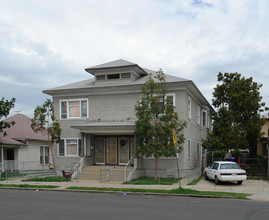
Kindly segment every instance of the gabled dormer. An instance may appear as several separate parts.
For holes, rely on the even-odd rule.
[[[95,84],[123,84],[134,81],[135,80],[143,76],[149,75],[147,73],[147,72],[138,65],[134,63],[120,59],[118,60],[103,64],[88,68],[84,69],[88,72],[93,75],[94,75],[95,79]]]

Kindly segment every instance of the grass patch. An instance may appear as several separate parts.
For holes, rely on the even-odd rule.
[[[24,180],[21,181],[30,182],[61,182],[66,181],[66,179],[67,178],[60,176],[53,176],[49,177],[37,177]],[[72,178],[68,178],[67,180],[70,180]]]
[[[203,176],[201,176],[196,179],[187,184],[188,185],[196,185],[202,178],[203,180]]]
[[[142,189],[122,188],[114,188],[94,187],[83,187],[71,186],[73,187],[69,187],[66,189],[76,190],[80,190],[99,191],[105,191],[124,192],[133,192],[152,193],[157,193],[174,194],[193,195],[211,196],[216,197],[230,197],[240,199],[247,199],[247,196],[249,196],[252,194],[239,193],[219,192],[203,191],[199,191],[191,189],[185,189],[181,187],[177,189],[169,190],[164,190],[146,189]]]
[[[172,178],[159,178],[156,180],[153,178],[146,177],[142,177],[137,179],[127,182],[122,183],[124,184],[139,185],[173,185],[173,184],[178,182],[178,179]]]
[[[57,188],[60,186],[46,185],[37,185],[21,184],[16,185],[18,184],[0,184],[0,187],[7,187],[22,188]]]

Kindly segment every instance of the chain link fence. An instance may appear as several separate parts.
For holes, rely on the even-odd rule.
[[[25,178],[25,177],[29,178],[39,176],[48,176],[53,175],[53,169],[50,169],[49,164],[40,164],[40,162],[39,161],[35,161],[19,162],[15,160],[7,160],[0,163],[0,176],[1,180],[5,179],[16,178]]]

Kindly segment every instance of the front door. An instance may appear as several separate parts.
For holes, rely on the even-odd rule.
[[[95,141],[95,163],[98,164],[105,164],[105,138],[96,138]]]
[[[116,164],[117,162],[117,138],[107,138],[107,164]]]
[[[122,165],[126,165],[128,163],[129,159],[129,139],[127,138],[119,138],[119,164]]]

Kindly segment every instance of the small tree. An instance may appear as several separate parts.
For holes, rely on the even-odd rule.
[[[165,75],[162,70],[159,70],[154,78],[151,73],[146,83],[142,87],[140,100],[137,103],[135,107],[137,120],[135,132],[137,136],[138,140],[139,148],[139,153],[143,156],[148,157],[155,156],[155,179],[157,179],[157,168],[158,158],[163,156],[168,157],[174,155],[175,151],[173,141],[173,130],[174,128],[178,137],[178,152],[182,151],[181,145],[184,141],[184,137],[181,131],[186,127],[186,123],[180,121],[174,107],[171,99],[167,98],[167,92],[165,80]]]
[[[48,133],[47,134],[49,143],[49,148],[52,154],[53,166],[55,176],[57,175],[56,170],[54,156],[53,144],[56,143],[54,142],[59,143],[60,141],[61,134],[61,130],[59,122],[55,119],[53,102],[49,99],[48,98],[42,106],[37,106],[34,112],[34,117],[32,120],[32,124],[31,126],[34,132],[39,132],[39,131]]]
[[[262,85],[252,81],[252,77],[248,78],[243,77],[238,73],[218,73],[218,81],[222,84],[218,84],[214,90],[213,95],[213,106],[218,110],[212,114],[213,122],[213,131],[209,133],[207,139],[203,141],[203,146],[210,150],[239,149],[249,148],[252,155],[255,156],[257,153],[257,140],[261,135],[261,128],[264,123],[264,119],[260,118],[260,114],[265,106],[265,103],[261,102],[262,98],[260,95],[259,90]]]
[[[5,118],[8,116],[11,109],[12,108],[14,107],[15,99],[16,98],[12,98],[11,101],[6,100],[3,96],[2,99],[0,101],[0,119],[1,121],[2,117],[6,117]],[[4,129],[9,128],[16,123],[13,121],[10,122],[0,121],[0,132],[3,132]],[[6,130],[3,135],[6,136],[7,134]]]

